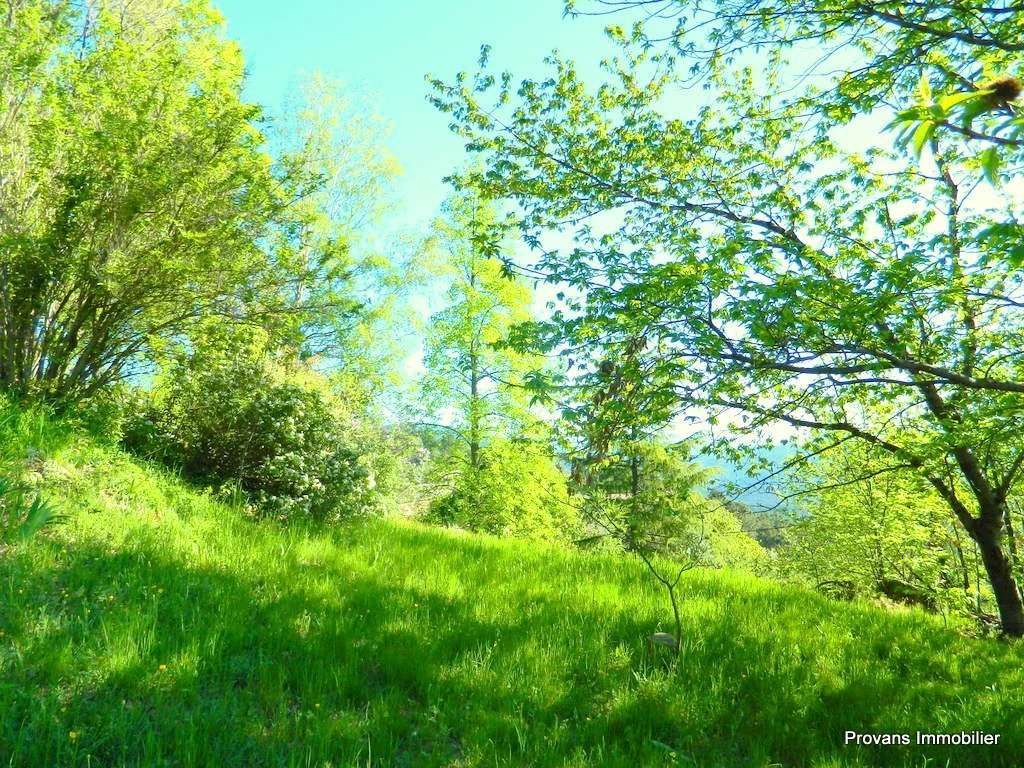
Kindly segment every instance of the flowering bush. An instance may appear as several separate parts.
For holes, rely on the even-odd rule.
[[[280,518],[307,517],[322,519],[365,511],[372,502],[374,484],[371,469],[352,439],[354,420],[323,378],[303,366],[275,360],[259,336],[212,332],[203,337],[190,353],[176,356],[166,367],[153,392],[141,397],[125,427],[124,441],[129,448],[181,469],[186,475],[229,491],[241,491],[257,511]]]

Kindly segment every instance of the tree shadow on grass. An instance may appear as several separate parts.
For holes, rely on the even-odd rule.
[[[16,559],[1,566],[34,607],[0,608],[0,625],[13,640],[0,662],[6,678],[0,685],[0,759],[12,765],[410,765],[563,765],[574,754],[600,765],[657,765],[687,758],[699,765],[745,766],[768,762],[807,766],[827,758],[873,765],[907,765],[918,754],[896,750],[855,753],[841,745],[843,731],[984,730],[1004,733],[1004,748],[953,751],[953,765],[1012,765],[1020,749],[1020,694],[981,696],[980,691],[1020,678],[1019,655],[997,644],[962,642],[958,664],[941,663],[957,640],[943,633],[923,633],[915,622],[886,622],[884,629],[838,639],[815,634],[821,622],[848,626],[857,616],[813,601],[794,614],[793,598],[769,592],[744,597],[699,580],[687,609],[683,657],[674,671],[647,657],[642,640],[652,629],[648,616],[577,605],[554,594],[535,594],[521,610],[488,611],[466,596],[460,599],[366,573],[344,573],[329,565],[312,565],[310,580],[298,569],[244,578],[217,568],[182,562],[152,546],[113,553],[85,545],[70,549],[54,571],[41,572]],[[795,645],[764,633],[776,619]],[[825,652],[836,658],[826,669],[817,660]]]

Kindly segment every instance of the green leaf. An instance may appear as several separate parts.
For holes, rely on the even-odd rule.
[[[988,109],[988,105],[986,101],[980,99],[966,102],[962,111],[962,123],[965,128],[970,128],[974,119],[985,113]],[[982,94],[987,95],[988,91],[981,91]]]
[[[924,104],[930,104],[932,101],[932,91],[926,75],[923,71],[918,84],[918,91],[920,99]]]
[[[990,147],[979,154],[978,158],[984,175],[987,181],[994,187],[998,184],[998,176],[1000,164],[1000,155],[995,147]]]
[[[948,111],[966,102],[983,97],[988,92],[984,91],[971,91],[967,92],[960,92],[940,97],[937,102],[944,111]]]
[[[920,159],[925,145],[931,138],[934,133],[936,126],[935,122],[927,121],[922,121],[918,126],[914,132],[911,139],[911,148],[915,156]]]
[[[65,518],[60,514],[50,504],[37,496],[28,506],[23,520],[16,532],[17,538],[21,541],[27,541],[44,528],[62,522]]]

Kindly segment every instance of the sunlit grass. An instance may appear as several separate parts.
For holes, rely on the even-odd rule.
[[[996,641],[964,638],[919,612],[888,613],[867,605],[830,603],[817,595],[738,574],[695,572],[687,577],[681,662],[676,669],[648,654],[644,638],[672,621],[663,597],[631,560],[434,530],[404,522],[375,520],[326,531],[253,522],[167,474],[41,421],[3,427],[7,458],[37,453],[27,476],[69,517],[64,524],[6,549],[0,561],[0,764],[20,766],[422,766],[695,766],[1014,765],[1024,750],[1024,652]],[[985,730],[1002,734],[1002,746],[937,750],[843,747],[844,730],[885,732]]]

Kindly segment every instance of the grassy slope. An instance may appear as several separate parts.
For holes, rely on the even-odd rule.
[[[32,464],[37,482],[71,514],[65,525],[0,556],[0,765],[350,766],[488,765],[755,766],[926,765],[919,748],[855,751],[840,744],[843,730],[891,731],[983,729],[1002,733],[1005,747],[956,748],[935,765],[1014,765],[1024,750],[1022,649],[961,638],[928,617],[829,603],[812,594],[737,575],[695,572],[687,582],[683,661],[674,674],[646,655],[643,638],[667,620],[665,605],[632,562],[377,521],[320,533],[254,523],[170,477],[100,445],[37,421],[0,430],[5,453],[24,456],[30,445],[43,452]]]

